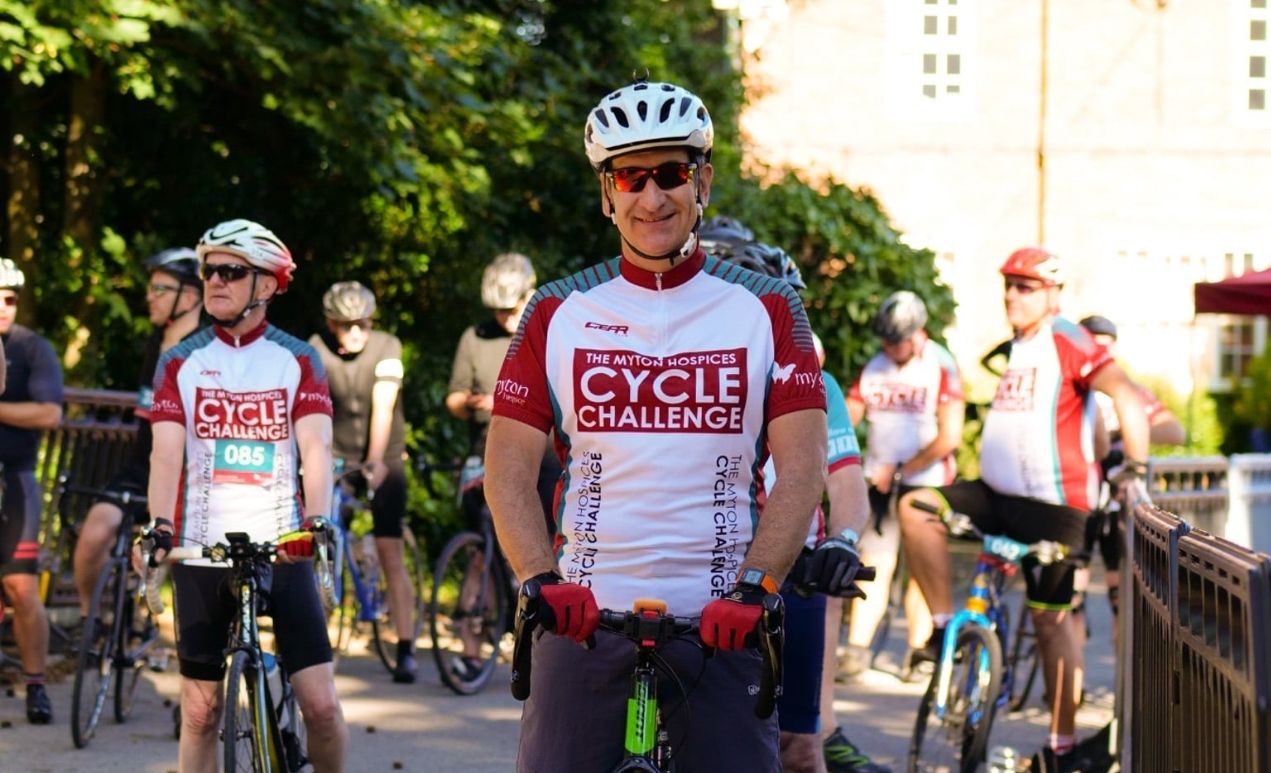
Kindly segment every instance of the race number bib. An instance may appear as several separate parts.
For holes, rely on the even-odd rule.
[[[262,485],[271,482],[274,476],[274,460],[275,446],[271,443],[266,443],[231,440],[217,440],[215,446],[215,457],[213,471],[213,483],[232,483],[254,485]]]

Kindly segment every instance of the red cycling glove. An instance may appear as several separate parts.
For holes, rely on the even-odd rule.
[[[292,558],[301,559],[312,557],[314,553],[314,533],[305,531],[283,536],[276,545],[277,551]]]
[[[757,643],[756,631],[763,611],[762,602],[768,592],[762,586],[742,582],[723,598],[712,601],[703,608],[700,623],[700,635],[704,644],[725,651],[739,650]]]
[[[541,610],[543,627],[561,636],[566,636],[579,643],[586,641],[595,631],[599,624],[599,610],[593,594],[589,588],[573,583],[564,582],[559,576],[552,573],[545,573],[534,577],[541,585],[541,599],[545,605]]]

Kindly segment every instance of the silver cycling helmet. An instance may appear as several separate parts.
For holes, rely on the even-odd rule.
[[[18,290],[23,289],[25,282],[24,274],[13,260],[6,258],[0,258],[0,288]]]
[[[519,253],[504,253],[494,258],[484,271],[482,279],[481,296],[483,305],[489,308],[499,310],[514,309],[532,294],[536,285],[536,276],[534,268],[529,258]]]
[[[168,274],[178,280],[181,284],[201,288],[203,284],[199,271],[199,259],[195,250],[188,248],[169,248],[161,251],[149,257],[145,262],[145,267],[149,272],[160,271]]]
[[[717,215],[705,221],[702,225],[699,232],[699,238],[702,249],[711,254],[728,249],[735,249],[747,243],[754,241],[754,234],[749,228],[733,218],[721,215]]]
[[[669,83],[636,81],[605,96],[587,117],[584,133],[584,146],[588,159],[595,170],[600,171],[616,156],[649,149],[683,147],[708,158],[713,146],[713,126],[709,113],[700,98],[683,88]]]
[[[784,280],[798,292],[806,289],[800,270],[791,257],[781,248],[760,242],[751,241],[738,245],[731,244],[720,241],[711,242],[709,247],[703,238],[703,249],[710,255],[722,261],[729,262],[760,274]]]
[[[325,293],[322,299],[323,313],[326,318],[338,322],[350,322],[371,318],[376,311],[376,300],[371,290],[356,281],[346,281],[333,284]]]
[[[910,291],[902,290],[894,293],[883,301],[873,321],[872,328],[874,333],[888,343],[894,344],[904,340],[925,327],[928,317],[925,305],[917,295]]]

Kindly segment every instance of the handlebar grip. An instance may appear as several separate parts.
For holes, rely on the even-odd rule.
[[[854,579],[858,581],[873,581],[876,577],[876,567],[863,565],[858,568],[858,569]]]
[[[514,646],[510,684],[511,695],[518,701],[524,701],[529,697],[531,690],[531,679],[533,634],[538,626],[541,600],[541,584],[536,580],[528,580],[522,586],[519,592],[514,633]]]
[[[933,505],[920,499],[911,499],[911,505],[918,510],[939,516],[943,516],[943,510],[939,506]]]

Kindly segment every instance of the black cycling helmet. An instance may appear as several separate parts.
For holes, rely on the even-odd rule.
[[[718,256],[717,250],[721,250],[725,247],[735,248],[747,243],[754,241],[754,235],[751,230],[735,219],[725,216],[715,216],[704,222],[699,232],[699,238],[701,246],[707,253]]]
[[[376,301],[374,295],[368,288],[356,281],[346,281],[333,284],[325,293],[322,300],[324,316],[328,319],[338,322],[351,322],[371,318],[376,310]]]
[[[1117,329],[1114,323],[1105,317],[1098,315],[1090,315],[1080,320],[1079,324],[1084,328],[1092,335],[1106,335],[1115,340],[1117,337]]]
[[[199,262],[197,254],[192,248],[169,248],[161,251],[149,257],[144,263],[148,272],[161,271],[170,275],[183,285],[188,285],[200,289],[204,286],[199,273]]]
[[[910,291],[902,290],[894,293],[883,301],[872,323],[872,331],[887,343],[896,344],[908,338],[925,327],[928,317],[925,305],[917,295]]]

